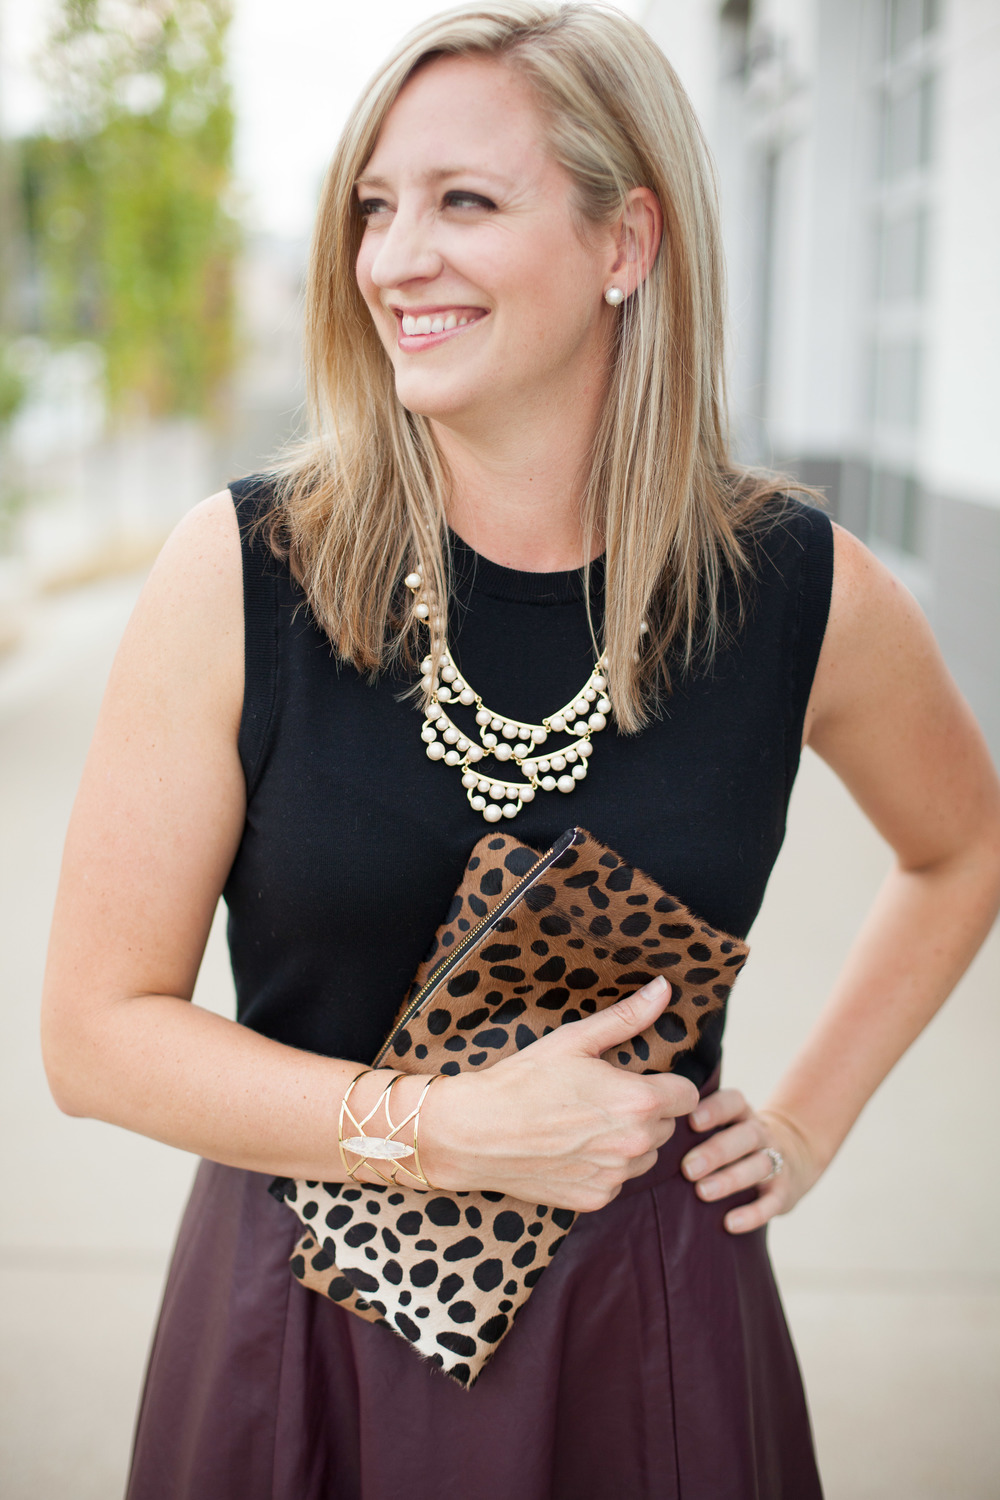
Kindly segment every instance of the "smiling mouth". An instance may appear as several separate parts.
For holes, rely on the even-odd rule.
[[[407,338],[432,336],[450,332],[481,320],[487,316],[486,310],[479,308],[467,308],[435,311],[430,313],[412,314],[396,311],[402,335]]]

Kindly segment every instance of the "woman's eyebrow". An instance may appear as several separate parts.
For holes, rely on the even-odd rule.
[[[508,179],[481,167],[467,166],[448,166],[440,168],[433,168],[419,175],[420,182],[433,183],[454,177],[471,176],[487,179],[507,188],[511,185]],[[381,188],[386,189],[391,185],[386,178],[375,174],[362,173],[356,180],[355,187]]]

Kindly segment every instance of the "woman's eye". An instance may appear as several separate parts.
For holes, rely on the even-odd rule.
[[[496,204],[486,196],[470,192],[454,190],[445,194],[443,202],[445,207],[466,210],[492,211],[496,209]],[[363,222],[368,223],[380,217],[387,216],[392,210],[386,200],[375,198],[365,198],[358,201],[358,212]]]
[[[487,210],[495,210],[496,204],[485,196],[470,192],[452,191],[445,195],[445,202],[448,206],[463,207],[469,207]]]

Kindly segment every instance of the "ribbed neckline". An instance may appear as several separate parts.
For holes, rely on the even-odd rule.
[[[456,593],[465,597],[477,593],[512,602],[540,605],[554,605],[581,601],[585,599],[584,568],[553,572],[533,572],[510,569],[478,554],[452,530],[448,529],[452,552]],[[604,591],[604,559],[602,555],[591,563],[590,574],[592,600]]]

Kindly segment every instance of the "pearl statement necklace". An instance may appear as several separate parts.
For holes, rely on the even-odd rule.
[[[592,735],[606,728],[612,704],[606,695],[605,656],[599,657],[583,689],[557,712],[546,717],[541,724],[529,724],[489,710],[457,668],[444,640],[436,672],[430,655],[420,665],[425,681],[434,675],[421,734],[429,759],[462,768],[462,780],[470,805],[490,823],[512,818],[542,790],[569,793],[587,774]],[[422,578],[418,571],[406,576],[404,585],[417,596],[415,613],[431,630],[441,624],[439,617],[431,614],[431,602],[421,596]],[[446,705],[452,702],[474,708],[480,743],[470,740],[449,717]],[[505,769],[511,762],[524,779],[512,780],[500,773],[494,775],[482,764],[490,755]],[[551,736],[572,735],[571,741],[551,754],[542,750]]]

